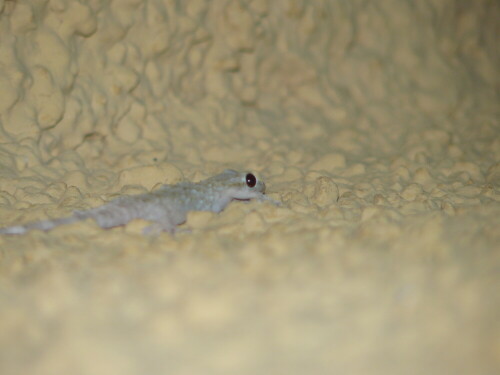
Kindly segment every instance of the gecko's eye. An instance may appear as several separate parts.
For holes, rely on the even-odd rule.
[[[246,183],[248,187],[253,188],[256,184],[257,180],[255,176],[253,174],[249,173],[246,176]]]

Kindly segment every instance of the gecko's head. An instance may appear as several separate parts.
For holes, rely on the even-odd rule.
[[[262,197],[265,192],[266,187],[263,181],[257,178],[253,173],[249,172],[239,173],[238,180],[239,178],[238,184],[239,188],[234,193],[233,199],[241,199],[245,200],[254,198],[258,198]]]
[[[243,190],[253,191],[261,193],[265,193],[265,186],[264,182],[256,177],[253,173],[249,172],[241,172],[229,169],[227,169],[220,175],[227,177],[227,185],[242,189]]]
[[[250,173],[246,173],[245,176],[245,183],[247,188],[261,193],[265,193],[265,186],[264,182],[258,179],[254,174]]]
[[[265,185],[263,181],[258,178],[251,172],[240,172],[228,169],[222,173],[213,177],[215,184],[219,185],[227,189],[231,189],[235,199],[250,199],[262,195],[265,191]]]

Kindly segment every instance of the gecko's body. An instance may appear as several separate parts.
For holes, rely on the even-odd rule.
[[[176,227],[185,222],[189,211],[205,211],[220,212],[233,200],[246,200],[253,199],[274,201],[265,195],[265,184],[259,180],[251,173],[227,170],[220,174],[197,183],[184,182],[174,185],[165,185],[154,192],[143,194],[119,197],[101,206],[87,210],[75,211],[72,216],[57,219],[33,222],[27,224],[0,228],[0,234],[23,234],[34,229],[47,231],[61,225],[68,224],[90,218],[95,220],[100,227],[109,228],[124,225],[135,219],[143,219],[155,223],[145,229],[145,233],[161,231],[174,232]]]

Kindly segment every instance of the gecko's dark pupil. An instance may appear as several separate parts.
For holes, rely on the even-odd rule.
[[[249,173],[246,176],[246,182],[248,187],[253,188],[256,184],[256,178],[253,174]]]

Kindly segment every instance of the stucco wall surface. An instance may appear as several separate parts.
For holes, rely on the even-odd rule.
[[[234,202],[220,214],[193,212],[179,233],[142,236],[143,220],[105,231],[89,220],[43,232],[33,231],[21,236],[0,236],[0,373],[5,374],[491,374],[500,372],[499,305],[500,184],[499,59],[500,3],[494,0],[395,1],[287,0],[113,0],[0,0],[0,227],[68,215],[73,211],[98,206],[118,195],[149,192],[163,184],[201,180],[228,168],[253,171],[266,182],[268,195],[284,204]]]

